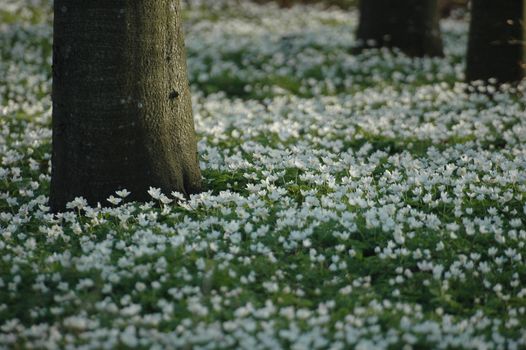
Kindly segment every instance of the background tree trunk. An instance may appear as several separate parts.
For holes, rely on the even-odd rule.
[[[443,56],[443,47],[440,33],[438,7],[437,0],[362,0],[359,5],[360,19],[357,36],[362,42],[358,49],[380,47],[398,48],[410,56]]]
[[[512,82],[521,80],[524,74],[523,66],[524,62],[523,51],[524,43],[523,24],[524,0],[471,0],[471,17],[467,57],[466,78],[468,82],[476,80],[487,80],[491,78],[496,78],[498,82]]]
[[[199,190],[201,178],[198,161],[189,87],[187,76],[183,33],[181,25],[179,0],[54,0],[53,84],[53,142],[50,204],[54,211],[64,209],[66,203],[78,196],[83,196],[90,204],[103,203],[115,190],[125,188],[132,192],[131,199],[146,200],[149,186],[161,188],[165,193],[175,190],[188,194]]]

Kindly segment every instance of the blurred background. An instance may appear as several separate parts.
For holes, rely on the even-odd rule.
[[[358,0],[252,0],[259,3],[271,2],[275,2],[279,4],[279,6],[286,7],[290,7],[296,4],[308,4],[319,3],[328,6],[335,6],[346,9],[354,7],[357,5]],[[438,0],[440,12],[443,17],[447,17],[451,15],[456,9],[466,8],[469,0]],[[245,0],[239,0],[242,1],[247,1]]]

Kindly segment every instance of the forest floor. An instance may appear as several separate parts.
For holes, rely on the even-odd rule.
[[[446,54],[444,58],[411,59],[397,52],[373,50],[354,56],[356,12],[303,6],[288,9],[225,1],[195,1],[185,11],[186,42],[201,165],[207,191],[187,200],[151,188],[152,203],[128,203],[123,192],[116,193],[102,208],[90,208],[80,199],[70,203],[71,211],[53,216],[47,206],[50,175],[51,127],[51,53],[52,21],[50,0],[10,0],[0,2],[0,349],[48,348],[111,349],[117,348],[272,349],[383,349],[387,348],[526,349],[526,205],[526,87],[467,86],[462,83],[468,23],[458,20],[443,20],[442,28]]]

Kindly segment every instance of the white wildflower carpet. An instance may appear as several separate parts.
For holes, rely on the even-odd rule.
[[[526,87],[470,85],[462,84],[468,22],[450,19],[442,22],[446,58],[411,59],[399,53],[379,49],[353,55],[357,12],[311,7],[284,9],[241,1],[191,1],[185,8],[186,43],[200,158],[206,191],[188,198],[151,188],[151,203],[128,203],[126,190],[120,189],[100,207],[89,208],[81,197],[71,202],[69,211],[53,216],[47,206],[50,175],[52,0],[3,0],[0,4],[0,349],[296,349],[526,349]]]

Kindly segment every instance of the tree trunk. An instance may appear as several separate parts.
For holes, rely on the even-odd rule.
[[[151,186],[161,188],[165,194],[174,190],[187,194],[199,191],[201,178],[198,161],[189,87],[187,76],[183,31],[181,25],[179,0],[54,0],[53,84],[53,142],[50,205],[54,211],[64,210],[66,203],[78,196],[86,198],[91,205],[104,204],[107,197],[119,189],[125,188],[130,191],[132,200],[148,200],[147,190]]]
[[[523,52],[523,24],[524,4],[523,0],[471,0],[471,17],[467,57],[466,78],[468,82],[476,80],[487,80],[494,77],[499,83],[520,81],[523,76],[524,61]]]
[[[361,43],[358,49],[384,47],[400,49],[408,55],[417,57],[426,56],[443,56],[443,47],[440,33],[438,7],[437,0],[361,0],[359,5],[360,19],[357,36]]]

